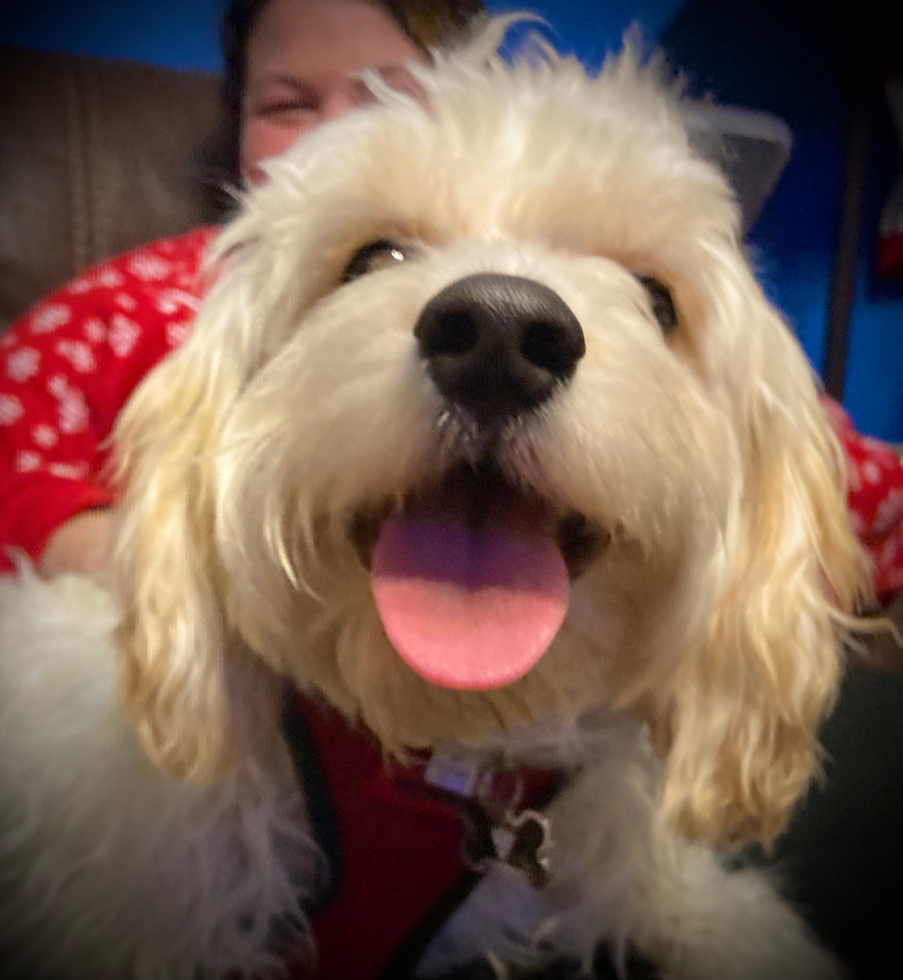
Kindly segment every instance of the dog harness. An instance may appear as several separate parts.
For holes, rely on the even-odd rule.
[[[563,786],[563,773],[547,771],[499,769],[474,765],[472,756],[451,754],[414,760],[408,767],[386,760],[374,738],[351,727],[327,705],[299,698],[289,706],[284,729],[299,776],[303,782],[312,828],[329,864],[330,878],[326,893],[310,912],[318,954],[314,973],[307,965],[297,964],[291,975],[329,980],[399,980],[411,974],[434,935],[468,896],[492,862],[502,860],[522,870],[534,887],[541,887],[547,875],[545,852],[550,827],[541,811]]]

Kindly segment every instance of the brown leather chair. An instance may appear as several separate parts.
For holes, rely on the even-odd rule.
[[[0,46],[0,327],[86,266],[126,249],[209,220],[213,174],[204,174],[198,160],[216,122],[218,103],[215,76],[77,56],[39,53]],[[781,121],[764,114],[699,103],[689,113],[690,126],[703,152],[710,153],[723,167],[736,188],[749,226],[776,182],[790,152],[791,134]]]
[[[40,53],[0,46],[0,330],[44,296],[99,260],[148,241],[178,233],[203,222],[208,211],[199,154],[214,127],[218,110],[217,80],[214,75],[157,68],[139,64],[68,55]]]
[[[39,53],[0,46],[0,329],[37,300],[87,266],[131,247],[209,221],[212,175],[203,173],[198,160],[216,121],[218,102],[215,76],[77,56]],[[790,152],[791,136],[784,123],[762,114],[699,103],[690,114],[690,123],[703,151],[713,154],[737,188],[747,224],[751,223],[777,179]]]

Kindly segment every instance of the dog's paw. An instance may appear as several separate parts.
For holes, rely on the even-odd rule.
[[[754,867],[729,871],[709,848],[672,841],[673,849],[660,867],[656,888],[643,892],[644,898],[635,904],[631,937],[643,953],[657,965],[663,980],[841,980],[845,973],[836,958],[817,941],[798,912],[782,896],[772,872]]]
[[[727,886],[712,893],[713,901],[703,913],[683,921],[681,933],[662,972],[663,980],[842,980],[844,972],[839,962],[811,933],[802,918],[780,895],[767,875],[761,871],[747,870],[726,876]]]

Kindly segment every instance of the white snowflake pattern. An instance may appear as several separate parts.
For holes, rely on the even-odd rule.
[[[134,297],[125,292],[119,292],[114,298],[114,302],[121,308],[130,312],[136,308],[137,302]]]
[[[84,431],[87,426],[89,415],[87,405],[81,391],[76,388],[70,387],[63,376],[55,375],[48,383],[48,391],[59,400],[59,427],[61,432],[65,434],[74,434]]]
[[[21,383],[26,381],[37,373],[40,363],[40,354],[38,350],[28,347],[22,347],[7,356],[7,375],[11,380]]]
[[[93,290],[96,284],[86,276],[75,280],[68,286],[68,292],[74,295],[83,295]]]
[[[166,278],[171,273],[171,266],[169,262],[162,258],[149,253],[144,253],[134,256],[129,263],[129,270],[138,278],[144,281],[154,281]]]
[[[81,373],[93,373],[97,366],[92,350],[86,343],[80,341],[62,340],[56,344],[55,349],[59,354],[71,363],[75,370]]]
[[[32,439],[35,444],[42,448],[47,449],[52,448],[58,441],[58,435],[56,431],[52,426],[45,424],[38,424],[32,430]]]
[[[59,303],[55,303],[42,307],[33,314],[30,325],[31,331],[36,334],[48,333],[69,322],[71,315],[71,309],[67,304]]]
[[[91,342],[98,343],[102,342],[106,334],[106,328],[102,320],[96,317],[93,317],[84,322],[83,328],[84,334]]]
[[[116,270],[112,268],[104,268],[99,274],[97,280],[98,284],[106,288],[113,289],[120,288],[125,282],[124,277]]]
[[[167,325],[166,332],[167,342],[170,348],[174,349],[180,347],[184,342],[189,334],[190,328],[189,324],[185,322],[172,322]]]
[[[12,395],[0,395],[0,425],[13,425],[24,413],[24,409],[19,399]]]
[[[41,456],[37,453],[31,450],[23,450],[18,453],[16,458],[15,467],[16,471],[20,473],[26,473],[35,471],[41,466],[42,460]]]
[[[84,431],[87,426],[88,418],[87,406],[81,392],[76,389],[72,389],[67,397],[62,399],[60,403],[60,431],[67,434],[74,434]]]
[[[64,375],[55,374],[50,377],[47,382],[47,392],[57,399],[63,398],[66,394],[68,390],[68,383]]]
[[[109,344],[115,355],[120,358],[126,358],[132,351],[140,333],[138,325],[134,321],[122,314],[115,314],[112,318],[108,338]]]
[[[88,470],[88,466],[86,462],[72,463],[61,463],[51,463],[48,467],[49,472],[58,477],[75,480],[84,478],[87,474]]]
[[[157,300],[156,307],[161,314],[168,316],[175,314],[181,309],[186,307],[195,312],[200,306],[199,298],[190,293],[180,289],[169,289],[162,292]]]
[[[866,482],[872,485],[876,485],[880,483],[882,478],[882,474],[879,466],[871,460],[867,460],[861,464],[861,473]]]

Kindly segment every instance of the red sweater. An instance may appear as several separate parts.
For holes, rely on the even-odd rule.
[[[198,305],[200,258],[216,230],[207,228],[142,248],[89,270],[33,309],[0,338],[0,568],[10,570],[9,548],[19,548],[37,561],[50,535],[66,520],[89,508],[111,504],[114,498],[103,476],[109,452],[106,443],[118,414],[136,385],[163,357],[183,341]]]
[[[87,509],[112,503],[113,495],[103,476],[109,452],[106,443],[118,413],[139,381],[186,336],[201,295],[200,260],[216,229],[202,228],[180,237],[154,243],[89,270],[27,314],[0,338],[0,570],[11,570],[10,549],[20,549],[37,561],[50,535],[66,520]],[[849,503],[853,525],[873,560],[877,593],[884,598],[903,588],[903,462],[887,445],[856,433],[841,407],[825,399],[825,408],[847,454],[849,477]]]

